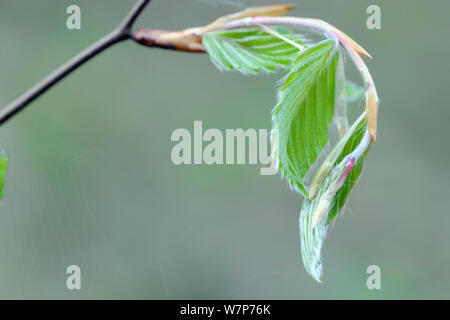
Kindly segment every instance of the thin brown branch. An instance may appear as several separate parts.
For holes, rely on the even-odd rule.
[[[56,84],[82,65],[108,48],[117,43],[131,38],[131,28],[136,20],[150,0],[138,0],[125,18],[117,28],[107,35],[100,39],[77,55],[61,66],[22,95],[1,110],[0,111],[0,125],[4,123],[22,110]]]

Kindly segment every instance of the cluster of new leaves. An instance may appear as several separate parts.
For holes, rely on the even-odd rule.
[[[342,209],[362,170],[362,163],[370,144],[365,113],[363,113],[353,125],[349,127],[347,116],[347,102],[357,100],[364,94],[364,90],[345,80],[343,56],[338,40],[328,39],[308,46],[292,31],[285,29],[264,27],[263,29],[247,28],[211,32],[203,37],[203,45],[213,61],[220,68],[226,70],[238,70],[245,73],[266,70],[273,71],[279,66],[288,72],[279,91],[279,101],[273,111],[273,127],[278,133],[272,141],[273,156],[277,157],[281,172],[287,179],[292,187],[305,197],[300,214],[300,222],[302,257],[306,269],[313,278],[319,281],[322,271],[320,253],[327,227]],[[319,155],[329,142],[328,131],[334,119],[340,139],[325,159],[320,163],[309,186],[305,183],[305,177],[319,160]]]

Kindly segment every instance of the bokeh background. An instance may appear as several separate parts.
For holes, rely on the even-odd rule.
[[[362,176],[343,214],[329,230],[324,250],[323,284],[314,283],[305,272],[300,258],[298,222],[301,199],[278,176],[260,176],[258,165],[210,166],[176,166],[170,161],[171,133],[176,128],[193,129],[193,120],[202,120],[205,128],[271,128],[270,111],[277,100],[275,82],[283,75],[279,73],[254,77],[218,72],[206,56],[144,48],[130,41],[110,49],[77,71],[35,102],[24,112],[0,128],[0,147],[8,152],[10,159],[4,198],[0,202],[0,298],[31,298],[220,299],[224,298],[289,299],[365,299],[450,298],[449,125],[450,116],[448,83],[450,47],[448,40],[450,1],[290,0],[298,5],[292,15],[321,18],[344,30],[363,45],[374,57],[368,64],[377,85],[381,100],[377,143],[371,150]],[[0,105],[4,106],[73,55],[112,29],[133,4],[134,0],[39,0],[0,0]],[[136,24],[141,27],[176,29],[205,24],[217,17],[249,6],[283,2],[276,1],[153,0]],[[80,4],[82,12],[82,30],[72,32],[66,28],[66,6]],[[80,265],[82,272],[82,290],[66,290],[66,267],[72,264]],[[371,3],[380,5],[382,12],[382,30],[367,30],[366,9]],[[382,290],[368,290],[366,268],[373,264],[380,265],[382,273]]]

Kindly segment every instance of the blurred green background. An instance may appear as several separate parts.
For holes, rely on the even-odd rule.
[[[363,45],[374,57],[368,64],[377,85],[381,100],[377,143],[371,150],[362,176],[342,216],[330,228],[323,253],[324,261],[323,284],[316,284],[306,273],[300,259],[298,221],[301,199],[278,176],[260,176],[258,165],[176,166],[170,161],[171,133],[176,128],[193,129],[193,120],[202,120],[205,128],[271,128],[270,112],[276,101],[276,83],[282,73],[253,77],[217,71],[206,55],[181,53],[141,47],[130,41],[117,45],[81,68],[31,105],[28,109],[0,128],[0,148],[7,150],[10,158],[4,197],[0,202],[0,298],[103,298],[194,299],[251,298],[262,299],[359,298],[363,299],[450,298],[450,273],[449,150],[448,61],[450,46],[448,40],[450,1],[301,0],[292,15],[321,18],[342,29]],[[0,0],[0,105],[4,106],[73,55],[112,29],[133,4],[134,0],[42,0],[38,1]],[[219,16],[250,6],[283,2],[278,0],[260,1],[153,0],[136,24],[140,27],[175,29],[205,24]],[[82,30],[72,32],[66,28],[66,6],[79,4],[82,11]],[[367,30],[366,9],[371,3],[381,5],[383,30]],[[72,264],[80,265],[82,272],[82,290],[66,290],[66,267]],[[368,290],[366,268],[373,264],[380,265],[382,273],[382,290]]]

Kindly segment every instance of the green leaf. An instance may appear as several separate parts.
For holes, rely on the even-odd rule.
[[[2,152],[0,155],[0,198],[2,198],[3,194],[4,178],[7,168],[8,164],[8,160],[7,155]]]
[[[338,160],[341,161],[343,156],[347,155],[354,150],[347,151],[347,145],[350,141],[351,144],[355,138],[355,133],[361,130],[362,126],[366,126],[367,123],[364,112],[355,122],[352,126],[346,133],[338,142],[335,146],[327,156],[320,167],[317,171],[311,183],[309,195],[309,199],[310,198],[314,197],[322,183],[325,177],[327,176],[331,169]]]
[[[258,72],[262,70],[274,71],[279,66],[287,66],[299,52],[298,48],[282,39],[259,29],[251,28],[244,28],[242,29],[228,30],[211,32],[204,36],[202,41],[206,50],[215,64],[221,68],[228,70],[236,69],[245,72]],[[273,30],[288,39],[304,47],[304,44],[295,33],[283,28],[273,28]]]
[[[357,125],[352,126],[351,135],[346,141],[345,146],[342,150],[339,143],[337,149],[341,151],[338,158],[336,159],[336,163],[321,184],[316,196],[311,199],[304,200],[300,214],[300,227],[302,259],[306,270],[316,281],[320,282],[320,278],[322,273],[321,250],[328,226],[342,208],[357,180],[361,173],[363,162],[370,145],[370,138],[367,129],[367,124],[366,120],[363,116],[361,120],[357,121]]]
[[[333,205],[330,210],[328,217],[327,224],[329,224],[343,208],[350,194],[359,178],[362,171],[363,165],[363,161],[367,155],[368,147],[364,154],[358,160],[352,169],[346,181],[342,187],[337,193],[334,200]],[[367,129],[367,122],[364,117],[364,121],[359,124],[349,140],[346,144],[342,152],[337,161],[341,161],[349,154],[354,151],[356,147],[360,144],[363,137]]]
[[[279,141],[272,141],[273,149],[277,150],[280,170],[294,188],[306,196],[307,192],[302,180],[310,167],[316,160],[319,153],[328,142],[328,127],[333,118],[335,98],[335,83],[336,71],[339,54],[334,41],[330,40],[325,40],[301,52],[295,61],[289,74],[280,90],[280,101],[274,110],[273,115],[274,129],[279,130]]]
[[[365,93],[365,89],[362,87],[348,80],[347,79],[345,87],[347,100],[349,102],[354,102],[360,100],[361,98]]]

